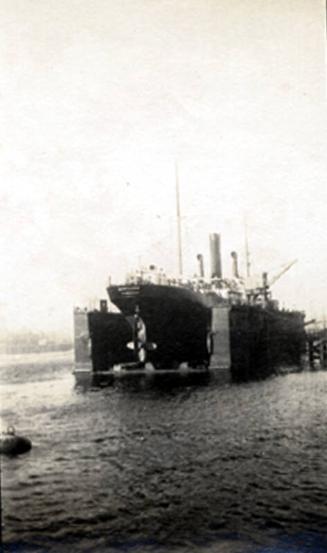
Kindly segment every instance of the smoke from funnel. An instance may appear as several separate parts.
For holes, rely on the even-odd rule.
[[[216,277],[221,278],[222,276],[221,255],[220,244],[220,235],[215,233],[210,234],[210,247],[211,269],[211,276],[212,278]]]

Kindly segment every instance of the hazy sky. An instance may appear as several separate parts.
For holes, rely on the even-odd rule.
[[[254,271],[268,270],[272,276],[285,263],[297,257],[299,261],[274,287],[275,294],[286,306],[302,308],[319,318],[327,309],[326,207],[327,203],[325,1],[319,0],[4,0],[0,2],[1,48],[1,227],[2,283],[0,289],[1,326],[58,329],[71,329],[73,305],[84,305],[92,297],[105,297],[106,278],[111,273],[117,281],[133,266],[154,262],[172,272],[176,267],[176,245],[174,161],[178,159],[183,217],[183,239],[186,274],[196,270],[195,254],[203,252],[208,265],[208,232],[217,231],[222,235],[225,274],[230,273],[230,250],[237,249],[244,268],[244,219],[246,215]]]

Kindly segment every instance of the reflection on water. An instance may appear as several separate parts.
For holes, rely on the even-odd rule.
[[[103,388],[109,386],[114,386],[119,389],[132,390],[158,389],[161,393],[165,390],[171,392],[176,388],[192,386],[199,386],[206,385],[213,381],[221,383],[230,383],[230,372],[222,370],[213,372],[206,371],[182,372],[170,371],[158,373],[152,372],[135,373],[132,371],[124,373],[121,375],[115,375],[111,372],[105,373],[78,372],[74,374],[75,378],[75,388],[85,391],[94,388]]]
[[[327,513],[326,509],[327,463],[327,414],[326,409],[327,373],[298,373],[247,384],[231,384],[227,373],[197,374],[133,375],[109,380],[102,377],[81,381],[72,376],[70,363],[61,362],[0,368],[2,417],[4,424],[14,424],[20,433],[32,439],[33,447],[30,453],[15,459],[2,458],[2,479],[4,538],[7,551],[82,552],[113,551],[131,548],[137,551],[198,551],[203,552],[290,551],[327,552]]]

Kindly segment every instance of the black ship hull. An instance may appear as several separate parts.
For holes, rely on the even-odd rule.
[[[147,360],[153,364],[155,368],[175,368],[182,363],[188,363],[192,368],[202,364],[209,364],[209,355],[207,339],[210,328],[210,309],[204,306],[199,295],[188,289],[169,286],[145,284],[138,286],[113,286],[108,288],[110,300],[119,308],[121,312],[130,322],[132,329],[136,309],[146,329],[146,338]]]
[[[91,344],[91,351],[92,367],[95,372],[106,371],[116,365],[124,363],[132,363],[135,359],[132,351],[128,349],[127,345],[132,339],[132,328],[123,314],[117,313],[110,313],[95,311],[88,312],[88,325]]]

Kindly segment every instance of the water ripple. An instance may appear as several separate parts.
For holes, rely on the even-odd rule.
[[[219,543],[219,552],[259,551],[262,545],[282,543],[282,536],[310,532],[327,540],[327,511],[325,505],[327,494],[327,412],[325,408],[327,373],[298,373],[260,382],[234,385],[211,378],[201,384],[182,386],[166,379],[161,389],[159,379],[117,381],[111,387],[79,390],[67,368],[50,364],[23,371],[5,369],[0,382],[8,382],[8,393],[3,396],[3,423],[16,425],[21,433],[30,437],[34,445],[31,452],[20,458],[2,460],[4,539],[8,550],[56,552],[117,551],[122,546],[140,551],[191,551],[216,552],[215,544]],[[42,379],[36,377],[42,368]]]

